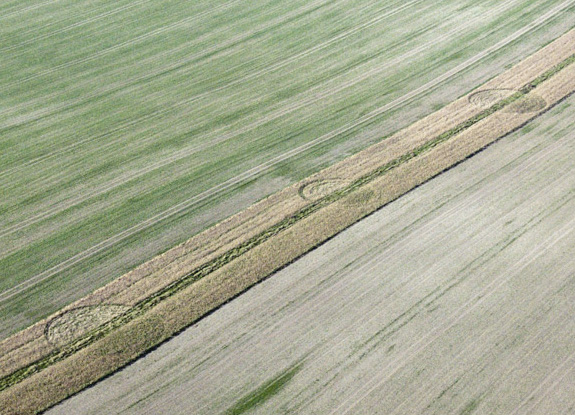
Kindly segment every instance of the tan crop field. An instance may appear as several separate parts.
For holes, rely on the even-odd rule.
[[[200,2],[188,5],[178,0],[157,7],[156,1],[115,2],[79,2],[73,12],[54,1],[26,5],[9,2],[0,7],[7,43],[0,46],[9,58],[0,66],[4,95],[0,103],[0,183],[4,198],[0,207],[0,267],[6,276],[0,280],[0,414],[36,413],[52,406],[159,347],[124,371],[148,365],[157,369],[118,387],[123,371],[52,410],[67,413],[128,411],[158,413],[176,390],[193,390],[176,412],[194,407],[200,413],[277,413],[401,413],[499,411],[506,414],[516,401],[491,397],[491,379],[487,374],[477,393],[463,379],[469,364],[484,365],[484,354],[499,356],[498,345],[464,343],[476,334],[485,339],[517,329],[513,322],[545,319],[565,326],[551,287],[568,285],[569,248],[572,157],[568,143],[575,78],[575,0],[542,3],[529,1],[432,3],[421,0],[376,5],[348,0],[280,3]],[[526,268],[527,282],[537,277],[532,269],[547,261],[559,268],[543,292],[528,296],[531,282],[517,288],[522,307],[490,304],[516,276],[515,268]],[[524,376],[526,399],[511,409],[520,414],[528,405],[548,405],[550,373],[561,373],[566,363],[549,372],[545,355],[538,360],[543,378]],[[184,381],[149,359],[189,345],[188,333],[202,330],[190,359],[177,366],[192,376]],[[417,384],[425,371],[451,384],[433,399],[435,383],[416,400],[398,397]],[[67,42],[62,58],[37,59],[38,49]],[[529,330],[527,343],[511,352],[536,354],[542,338]],[[265,353],[243,365],[235,359],[261,346]],[[336,352],[329,369],[316,354],[323,347]],[[464,362],[456,378],[442,362],[461,358]],[[232,313],[262,317],[257,324],[223,316]],[[474,395],[465,402],[435,407],[439,400]],[[509,177],[537,190],[513,192]],[[570,342],[559,336],[549,345],[566,344],[566,362],[571,362]],[[437,226],[437,218],[460,220],[455,228]],[[274,291],[256,296],[278,283],[293,297]],[[495,310],[478,324],[484,303]],[[89,395],[103,390],[107,398],[97,402]],[[20,26],[24,16],[34,16],[30,28]],[[499,328],[498,311],[511,319]],[[428,210],[404,208],[407,200]],[[357,233],[358,227],[371,236],[363,242]],[[501,228],[493,224],[518,213]],[[539,314],[532,310],[541,303],[549,305]],[[160,361],[180,362],[178,354]],[[369,265],[374,260],[391,274]],[[398,223],[384,219],[391,210]],[[86,38],[91,29],[102,35]]]
[[[575,406],[575,301],[575,99],[570,98],[526,127],[500,141],[478,155],[430,181],[348,229],[209,316],[132,365],[47,412],[51,415],[117,413],[136,414],[187,413],[192,407],[194,414],[290,413],[297,414],[568,414]]]

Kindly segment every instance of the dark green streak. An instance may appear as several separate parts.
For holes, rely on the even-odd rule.
[[[245,413],[268,400],[276,394],[291,380],[300,369],[300,366],[296,366],[282,374],[274,378],[241,399],[231,408],[224,414],[229,415],[240,415]]]

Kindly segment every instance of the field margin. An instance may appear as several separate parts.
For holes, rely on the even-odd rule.
[[[304,201],[296,212],[287,215],[274,225],[219,255],[186,275],[133,303],[129,311],[63,348],[56,350],[0,379],[0,403],[1,413],[26,413],[44,410],[130,362],[168,339],[259,282],[263,280],[343,230],[376,210],[476,153],[497,140],[520,128],[564,99],[575,90],[574,55],[572,55],[525,84],[514,93],[485,110],[481,111],[411,150],[358,177],[350,174],[349,184],[315,201]],[[546,99],[547,107],[535,113],[519,114],[506,112],[505,109],[534,92]],[[326,177],[325,172],[321,173],[290,188],[290,194],[319,177]],[[329,175],[347,165],[343,162],[341,166],[328,169]],[[356,160],[368,150],[350,158]],[[573,44],[568,42],[567,46],[573,50]]]

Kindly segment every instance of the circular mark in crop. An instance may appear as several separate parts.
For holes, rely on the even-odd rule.
[[[547,103],[544,98],[536,94],[530,93],[509,104],[505,109],[506,112],[521,114],[534,112],[538,112],[546,107]],[[509,89],[493,89],[489,90],[484,90],[474,93],[469,96],[469,101],[473,104],[481,108],[487,109],[504,99],[507,98],[517,91]]]
[[[335,191],[343,188],[350,183],[348,180],[340,179],[327,179],[323,180],[315,180],[303,185],[299,190],[299,193],[302,198],[313,201],[318,200],[330,194]]]
[[[164,322],[162,318],[158,316],[151,316],[147,315],[129,323],[123,327],[122,333],[117,333],[106,338],[96,352],[101,356],[118,356],[123,355],[132,357],[158,344],[162,339],[166,331]]]
[[[345,204],[353,206],[360,206],[365,204],[369,202],[375,195],[375,191],[368,189],[361,189],[350,194],[345,200]]]
[[[74,340],[104,324],[128,310],[129,307],[121,305],[101,305],[97,306],[89,306],[72,309],[53,319],[46,324],[45,334],[48,341],[55,346],[62,346]]]
[[[544,98],[538,95],[531,93],[510,104],[506,109],[506,111],[520,114],[536,112],[543,110],[547,105],[547,103]]]
[[[469,102],[481,108],[487,109],[494,105],[500,101],[512,95],[515,91],[511,89],[491,89],[487,90],[482,90],[474,93],[469,96]]]

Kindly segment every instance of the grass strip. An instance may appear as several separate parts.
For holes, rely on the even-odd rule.
[[[380,167],[356,180],[347,186],[311,203],[293,215],[284,219],[266,230],[209,262],[136,304],[128,311],[47,356],[0,379],[0,392],[12,386],[58,362],[63,360],[102,338],[115,329],[141,316],[164,300],[198,281],[298,222],[316,212],[322,208],[340,199],[379,177],[441,144],[447,141],[498,111],[519,100],[542,83],[548,80],[565,68],[575,62],[575,53],[568,58],[525,85],[509,97],[498,102],[492,106],[453,128],[428,141],[428,142]]]

